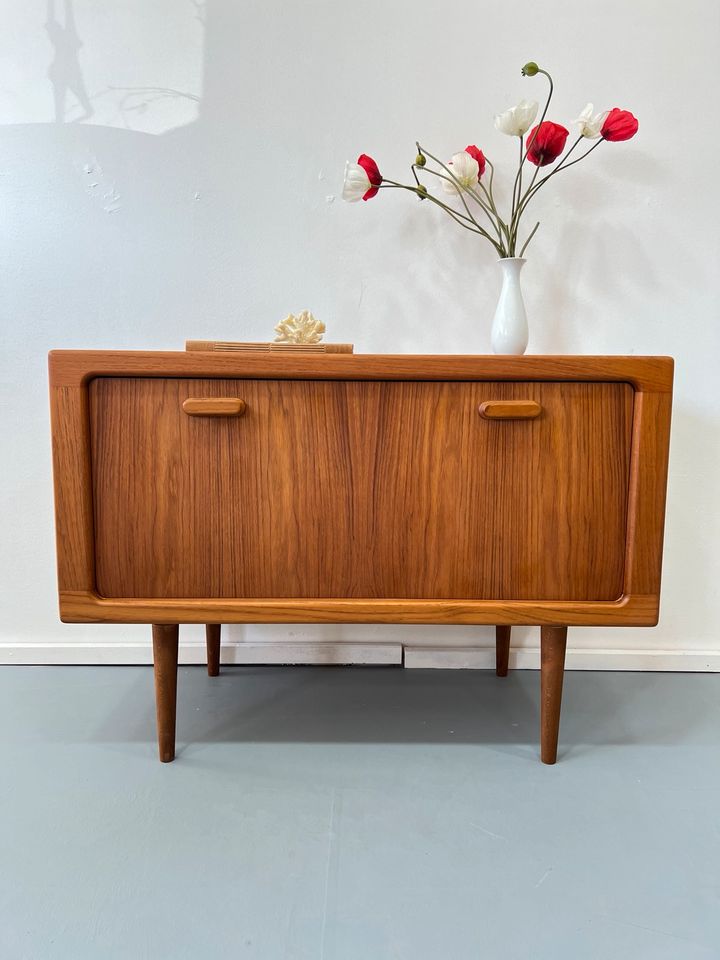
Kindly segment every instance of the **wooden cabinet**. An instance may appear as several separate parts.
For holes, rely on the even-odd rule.
[[[544,711],[543,759],[554,761],[558,724],[547,719],[558,706],[566,627],[570,624],[654,624],[657,619],[673,361],[668,358],[292,356],[58,351],[50,358],[61,617],[68,621],[153,622],[160,678],[172,675],[180,622],[373,622],[492,623],[498,627],[499,673],[505,673],[511,624],[543,624],[543,669],[555,703]],[[165,760],[174,754],[167,710],[160,717]],[[218,626],[207,629],[212,672],[217,671]],[[171,701],[164,682],[158,702]]]

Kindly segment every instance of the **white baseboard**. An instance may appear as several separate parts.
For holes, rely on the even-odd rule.
[[[221,663],[229,664],[393,665],[402,665],[402,648],[400,644],[378,643],[277,642],[259,643],[227,643],[221,646]],[[53,665],[118,665],[151,664],[153,660],[151,643],[28,643],[17,644],[0,643],[0,664]],[[181,664],[206,664],[205,643],[179,643],[179,660]]]
[[[222,663],[230,664],[401,665],[410,668],[467,669],[495,669],[495,646],[475,647],[404,646],[396,643],[318,642],[275,642],[222,643]],[[685,672],[720,672],[720,650],[664,649],[571,649],[567,650],[566,667],[572,670],[660,671]],[[0,646],[0,664],[51,665],[126,665],[152,663],[151,643],[60,643],[2,642]],[[510,652],[510,669],[538,669],[540,649],[523,647]],[[180,643],[180,660],[181,664],[203,664],[207,661],[204,643]]]
[[[566,655],[565,667],[570,670],[664,671],[677,672],[720,672],[720,651],[623,649],[575,649],[568,647]],[[436,648],[425,646],[405,646],[404,664],[406,668],[475,669],[495,669],[495,647]],[[532,648],[510,649],[509,669],[539,669],[540,647]]]

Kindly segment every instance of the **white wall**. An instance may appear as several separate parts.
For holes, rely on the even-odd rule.
[[[720,581],[718,310],[717,98],[720,9],[714,0],[608,0],[438,4],[427,1],[294,2],[275,0],[74,0],[79,65],[93,115],[86,118],[72,91],[53,99],[49,20],[65,23],[64,0],[3,2],[0,72],[0,284],[2,436],[1,652],[5,660],[147,658],[147,627],[61,625],[57,620],[45,353],[51,348],[181,349],[185,338],[266,339],[285,312],[309,307],[328,324],[329,339],[355,342],[357,352],[489,352],[489,325],[499,284],[492,250],[407,194],[387,192],[368,204],[346,205],[339,198],[344,161],[365,150],[377,158],[386,174],[405,180],[417,137],[444,157],[475,141],[507,177],[515,161],[515,143],[493,131],[492,115],[523,97],[541,97],[544,81],[521,78],[520,66],[532,57],[553,71],[558,89],[551,117],[567,124],[590,99],[599,107],[626,106],[640,118],[640,134],[627,144],[604,144],[589,160],[547,186],[535,205],[542,224],[523,277],[531,326],[530,352],[671,354],[677,362],[662,616],[657,630],[575,630],[570,665],[705,668],[720,665],[716,586]],[[233,627],[228,634],[235,641],[332,639],[432,645],[442,636],[457,646],[492,642],[490,628],[328,627]],[[52,74],[81,91],[66,33]],[[538,644],[534,631],[517,630],[517,640],[530,649]],[[185,628],[185,639],[199,641],[198,629]],[[106,645],[84,654],[76,644]]]

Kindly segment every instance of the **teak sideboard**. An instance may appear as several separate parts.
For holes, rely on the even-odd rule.
[[[55,351],[49,354],[60,612],[63,622],[152,623],[160,760],[174,759],[178,624],[206,623],[209,673],[218,671],[221,622],[490,624],[496,627],[497,674],[507,674],[511,625],[541,626],[541,759],[556,762],[567,626],[652,626],[658,620],[673,364],[665,357],[326,355],[85,351]]]

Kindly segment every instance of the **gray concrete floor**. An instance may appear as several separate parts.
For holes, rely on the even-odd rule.
[[[720,675],[567,673],[558,764],[552,768],[538,763],[538,674],[515,671],[504,681],[487,672],[411,671],[389,668],[228,668],[212,681],[197,667],[180,668],[178,760],[166,766],[156,761],[151,668],[143,667],[11,667],[0,670],[0,957],[4,960],[218,960],[229,958],[344,960],[702,960],[720,957]]]

